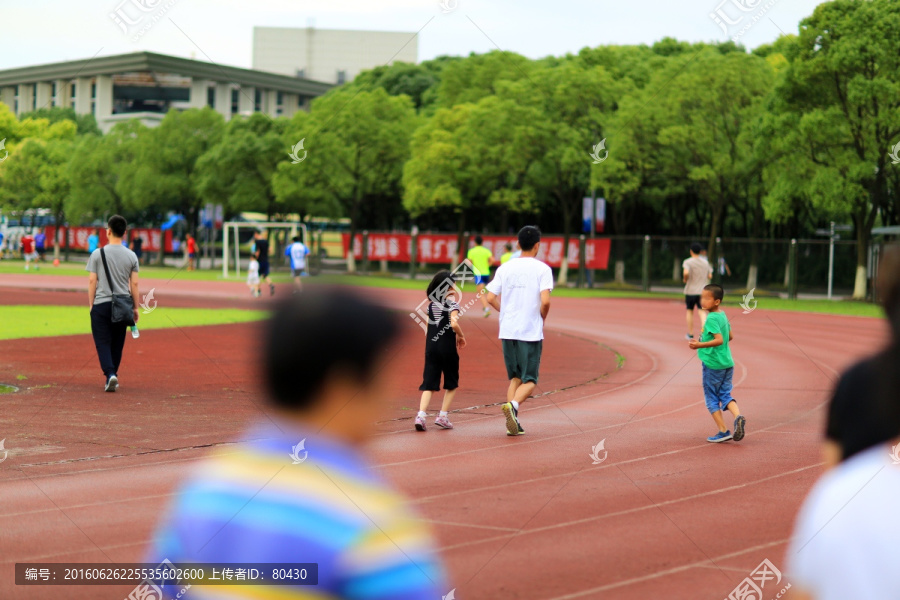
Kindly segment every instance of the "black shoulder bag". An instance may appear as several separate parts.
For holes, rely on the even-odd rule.
[[[124,323],[128,326],[135,325],[133,312],[134,308],[133,297],[129,294],[116,294],[114,284],[112,280],[103,248],[101,248],[100,253],[106,275],[112,295],[111,306],[111,321],[114,323]]]

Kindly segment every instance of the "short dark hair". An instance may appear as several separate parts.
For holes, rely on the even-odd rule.
[[[362,386],[375,375],[374,371],[386,349],[399,334],[400,328],[395,313],[348,290],[320,288],[302,291],[281,302],[266,325],[264,360],[264,371],[271,400],[276,406],[294,411],[303,411],[314,407],[322,387],[338,369],[343,369]]]
[[[127,222],[124,217],[117,215],[112,215],[109,219],[107,224],[109,228],[116,237],[122,237],[125,235],[127,228]]]
[[[703,289],[709,291],[712,295],[714,299],[721,301],[724,299],[724,290],[722,286],[718,284],[712,283],[712,284],[705,285]]]
[[[301,240],[300,236],[299,235],[295,235],[292,239],[293,242],[300,242]]]
[[[507,251],[512,251],[513,246],[512,245],[511,243],[506,243],[505,246],[504,246]]]
[[[448,270],[441,270],[436,273],[426,289],[426,296],[434,301],[443,302],[446,297],[446,292],[453,287],[445,285],[439,298],[433,295],[440,285],[441,286],[446,280],[450,280],[451,283],[455,283],[454,275]]]
[[[700,243],[696,243],[696,242],[691,244],[690,248],[691,252],[696,253],[694,254],[699,254],[703,251],[703,247]]]
[[[541,230],[536,226],[532,226],[528,225],[523,227],[518,233],[518,241],[520,248],[524,251],[529,251],[533,249],[536,244],[541,240]]]
[[[481,235],[476,235],[474,239],[475,239],[476,246],[477,245],[482,245],[483,243],[483,239]]]

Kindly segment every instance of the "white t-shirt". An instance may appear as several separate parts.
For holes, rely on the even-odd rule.
[[[520,257],[519,259],[507,261],[496,270],[493,280],[485,287],[488,291],[500,297],[501,308],[499,320],[499,338],[526,341],[539,341],[543,339],[543,320],[540,313],[540,291],[553,289],[553,279],[551,267],[532,257]]]
[[[254,259],[249,262],[248,267],[248,273],[247,284],[255,284],[260,282],[259,273],[259,263]]]
[[[815,485],[802,506],[787,554],[788,580],[796,587],[811,593],[816,600],[830,600],[898,598],[900,587],[900,572],[897,549],[900,538],[900,519],[897,514],[897,502],[900,497],[900,464],[894,464],[891,445],[881,444],[851,457],[821,478]],[[894,453],[900,462],[900,447]]]
[[[709,276],[712,272],[712,268],[707,260],[700,256],[697,256],[684,260],[682,266],[684,270],[688,271],[688,280],[685,285],[684,292],[685,295],[700,295],[707,284],[709,284]]]
[[[291,262],[291,268],[294,270],[302,270],[306,268],[306,257],[309,252],[308,248],[300,242],[295,242],[290,245],[288,249]]]

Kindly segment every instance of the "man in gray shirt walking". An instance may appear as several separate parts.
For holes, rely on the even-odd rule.
[[[112,323],[112,294],[131,294],[133,302],[133,319],[136,324],[139,317],[138,307],[139,303],[138,278],[139,265],[136,255],[121,244],[127,228],[127,221],[117,214],[109,218],[107,229],[108,244],[102,248],[109,270],[110,282],[105,271],[99,247],[92,252],[86,267],[89,272],[89,301],[92,333],[100,364],[104,374],[106,392],[115,392],[118,387],[118,372],[121,361],[127,329],[126,322]]]
[[[693,243],[690,248],[691,257],[683,261],[683,281],[685,285],[684,291],[686,307],[687,334],[685,339],[689,340],[693,339],[693,309],[697,308],[700,316],[701,332],[705,323],[707,312],[700,306],[700,297],[704,287],[708,284],[713,275],[713,271],[707,259],[700,255],[704,248],[698,243]]]

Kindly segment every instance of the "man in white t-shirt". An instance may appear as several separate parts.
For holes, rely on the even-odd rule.
[[[792,541],[787,552],[788,572],[796,600],[829,600],[897,598],[900,587],[900,571],[897,567],[897,541],[900,537],[900,520],[896,515],[897,500],[900,496],[900,438],[891,444],[880,444],[855,455],[828,472],[816,483],[804,503],[798,517]]]
[[[508,261],[498,268],[493,279],[487,286],[487,301],[499,314],[499,331],[508,377],[510,382],[507,395],[508,402],[502,406],[506,417],[507,435],[521,435],[525,433],[518,420],[519,405],[530,396],[538,381],[543,335],[543,325],[550,308],[550,294],[553,288],[553,276],[549,266],[535,258],[539,249],[541,232],[536,226],[524,226],[517,235],[522,254],[520,258]]]
[[[701,332],[708,314],[700,304],[700,299],[703,289],[713,277],[713,271],[708,261],[702,254],[706,250],[698,243],[693,243],[690,248],[690,258],[683,261],[683,281],[685,285],[684,292],[687,312],[686,313],[687,329],[686,340],[693,340],[693,309],[697,308],[700,316]]]
[[[292,275],[296,289],[299,290],[301,287],[301,275],[305,275],[307,262],[307,256],[310,252],[309,248],[302,243],[299,236],[295,236],[292,240],[293,243],[286,248],[285,253],[290,259]]]

